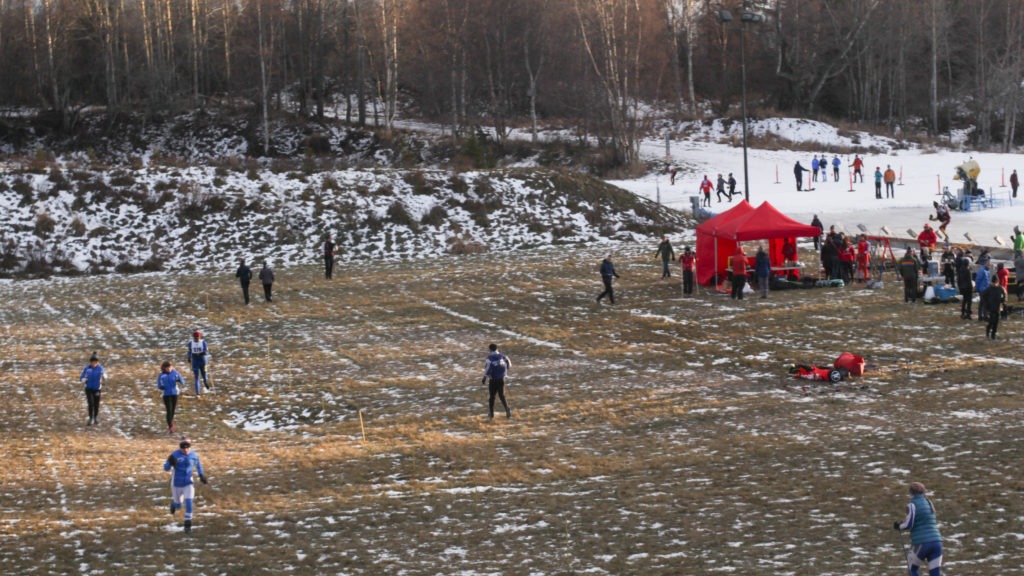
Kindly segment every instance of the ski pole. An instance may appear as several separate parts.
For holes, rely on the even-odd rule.
[[[898,538],[903,552],[903,556],[906,567],[909,573],[911,566],[910,561],[909,552],[907,548],[905,540],[902,535],[903,534],[903,530],[898,530],[897,538]]]

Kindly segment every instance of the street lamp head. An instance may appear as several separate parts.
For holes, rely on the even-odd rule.
[[[723,23],[728,23],[733,20],[733,16],[729,10],[721,9],[723,10],[719,10],[718,17],[719,15],[719,21]]]
[[[764,15],[752,12],[745,11],[741,13],[741,21],[745,23],[762,23],[765,19]],[[731,14],[730,19],[731,21]]]

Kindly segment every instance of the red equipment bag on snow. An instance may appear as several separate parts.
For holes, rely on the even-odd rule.
[[[816,381],[821,381],[830,382],[834,384],[840,382],[849,374],[847,370],[839,368],[826,368],[804,365],[795,365],[788,370],[794,377]]]
[[[850,375],[855,376],[862,376],[864,372],[865,362],[864,357],[847,352],[843,352],[834,363],[834,368],[843,368],[849,371]]]

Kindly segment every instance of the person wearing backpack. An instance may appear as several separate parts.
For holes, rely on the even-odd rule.
[[[496,344],[492,343],[488,346],[490,352],[486,360],[486,368],[483,383],[489,386],[488,418],[493,420],[495,396],[499,398],[505,410],[506,418],[511,418],[511,412],[504,393],[506,375],[511,366],[509,358],[499,351]]]

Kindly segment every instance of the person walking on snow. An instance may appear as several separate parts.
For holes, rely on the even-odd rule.
[[[771,266],[769,257],[763,246],[759,246],[755,258],[755,274],[757,278],[758,285],[760,292],[760,298],[764,299],[767,298],[770,280]]]
[[[796,187],[797,191],[802,191],[802,173],[810,171],[806,168],[802,167],[798,160],[795,164],[793,169],[796,182]]]
[[[880,167],[876,167],[876,170],[874,174],[875,191],[875,195],[876,199],[882,199],[882,190],[883,174],[880,170]]]
[[[700,185],[700,190],[703,195],[703,201],[702,205],[710,207],[710,198],[711,192],[714,186],[706,174],[703,180]]]
[[[813,156],[812,157],[811,165],[812,179],[813,182],[817,182],[819,173],[820,163],[817,157]]]
[[[671,277],[670,268],[670,262],[675,260],[675,254],[672,246],[667,235],[665,235],[658,247],[655,257],[656,259],[660,254],[663,264],[663,273],[662,278],[667,278]]]
[[[862,159],[856,154],[852,164],[853,171],[853,175],[854,181],[859,176],[861,184],[863,181],[863,167],[864,163]]]
[[[483,383],[489,387],[488,418],[493,418],[495,397],[499,398],[505,410],[507,419],[511,417],[511,412],[506,400],[504,392],[506,375],[511,366],[509,358],[499,351],[496,344],[492,343],[488,346],[490,352],[486,360],[486,368]]]
[[[685,246],[683,252],[679,258],[679,262],[681,266],[683,285],[683,295],[692,295],[694,288],[694,281],[696,257],[689,246]],[[1024,274],[1021,278],[1024,279]]]
[[[168,433],[174,433],[174,420],[179,392],[179,388],[184,386],[184,382],[180,373],[173,368],[173,364],[169,361],[164,361],[161,367],[161,373],[157,380],[157,388],[162,391],[162,396],[165,408],[166,417],[166,421],[168,428]]]
[[[203,485],[208,483],[199,455],[191,451],[191,440],[184,436],[179,443],[179,449],[170,454],[164,464],[164,470],[172,472],[171,488],[172,492],[172,500],[170,506],[170,515],[174,515],[178,509],[184,508],[184,533],[191,532],[194,509],[195,491],[194,476],[198,476]]]
[[[894,171],[889,164],[887,165],[887,169],[884,173],[884,180],[886,188],[886,198],[894,198],[894,184],[896,180],[896,175]]]
[[[1017,197],[1017,192],[1019,185],[1019,181],[1017,172],[1014,168],[1009,180],[1012,191],[1012,197],[1015,198]]]
[[[84,386],[85,393],[87,401],[88,417],[87,426],[98,424],[98,413],[100,405],[101,394],[101,390],[103,382],[109,379],[103,367],[100,363],[96,352],[93,353],[89,360],[89,364],[84,368],[80,376],[80,381]]]
[[[323,245],[323,256],[325,267],[325,279],[331,279],[333,271],[335,251],[336,246],[332,235],[328,234]]]
[[[235,276],[239,279],[244,299],[246,305],[250,304],[249,291],[250,282],[253,276],[251,269],[246,264],[244,259],[241,259],[239,267],[236,272]]]
[[[840,173],[840,167],[842,163],[838,155],[834,155],[832,162],[833,170],[834,181],[837,182],[839,181]]]
[[[903,522],[896,521],[893,526],[896,531],[909,531],[911,539],[911,548],[908,553],[907,560],[910,576],[920,576],[919,567],[927,565],[929,576],[941,576],[942,552],[942,539],[938,527],[936,510],[932,502],[925,497],[926,489],[924,485],[919,482],[912,482],[909,487],[910,502],[906,505],[906,516]]]
[[[266,302],[272,302],[272,287],[274,280],[274,274],[267,262],[264,262],[261,270],[259,274],[259,278],[263,286],[264,294]]]
[[[209,354],[208,347],[199,330],[195,330],[192,335],[192,340],[189,342],[187,350],[187,360],[190,364],[194,380],[194,392],[197,398],[201,395],[201,390],[199,384],[201,375],[203,385],[207,391],[211,389],[208,383],[207,370],[207,363]]]
[[[723,194],[726,194],[726,187],[725,189],[726,182],[722,175],[723,174],[718,174],[717,179],[716,192],[716,196],[719,204],[721,203]],[[731,196],[727,196],[727,201],[731,201]]]
[[[617,278],[621,277],[617,273],[613,264],[611,255],[607,255],[600,265],[600,273],[605,290],[597,297],[598,304],[606,295],[609,297],[611,304],[615,303],[613,288],[613,277]]]

